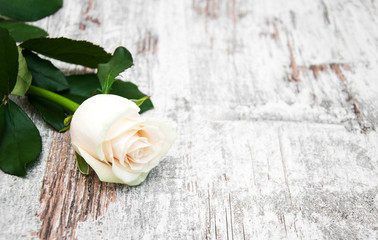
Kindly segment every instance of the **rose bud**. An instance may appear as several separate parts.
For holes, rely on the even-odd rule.
[[[106,182],[123,183],[132,186],[137,185],[144,181],[151,169],[158,165],[159,162],[166,154],[176,138],[176,134],[164,124],[158,121],[148,118],[141,117],[138,113],[140,109],[135,103],[125,98],[119,96],[107,94],[100,94],[92,97],[83,102],[76,111],[72,118],[70,130],[72,146],[77,153],[84,158],[87,163],[91,166],[98,176],[100,180]]]

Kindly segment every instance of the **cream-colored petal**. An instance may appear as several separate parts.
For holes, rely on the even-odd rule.
[[[130,185],[136,181],[137,182],[138,182],[138,178],[140,177],[142,173],[140,172],[133,172],[130,168],[122,166],[117,160],[113,161],[112,169],[114,174],[125,183],[125,184]]]
[[[144,172],[140,174],[138,178],[133,181],[128,183],[127,185],[132,186],[136,186],[142,183],[147,177],[149,173],[150,172]]]
[[[105,158],[105,159],[102,161],[106,164],[110,166],[111,166],[111,165],[113,158],[113,153],[112,146],[110,141],[105,141],[101,144],[102,148]]]
[[[147,152],[144,156],[140,157],[134,157],[134,162],[137,163],[142,164],[146,164],[150,161],[154,159],[159,155],[160,151],[157,150],[161,148],[157,148],[157,146],[150,146],[147,151]],[[132,156],[133,156],[132,152],[131,155]]]
[[[125,161],[127,162],[125,145],[126,146],[128,146],[132,142],[137,140],[137,137],[135,136],[136,130],[131,130],[118,137],[107,142],[111,142],[113,153],[115,158],[116,158],[120,161],[121,165],[125,166]]]
[[[138,130],[142,127],[139,127],[144,124],[145,120],[146,119],[142,118],[138,115],[137,117],[125,117],[121,118],[114,122],[110,128],[109,128],[107,133],[106,135],[106,139],[109,140],[116,138],[122,135],[126,132],[132,130]]]
[[[139,135],[148,139],[148,142],[153,145],[154,145],[158,143],[163,139],[165,138],[165,136],[159,128],[159,127],[152,125],[144,125],[142,129],[139,131]]]
[[[154,159],[149,162],[149,165],[150,169],[154,168],[167,153],[173,144],[177,136],[175,132],[163,123],[156,120],[150,118],[146,120],[146,126],[154,126],[158,128],[160,132],[164,137],[161,138],[161,141],[159,141],[159,144],[154,145],[157,149],[158,153]]]
[[[108,94],[100,94],[92,97],[82,103],[73,115],[70,128],[71,138],[72,143],[87,151],[90,155],[95,156],[102,160],[105,160],[105,158],[101,144],[105,139],[109,128],[117,121],[122,118],[139,116],[138,113],[140,109],[131,101],[119,96]]]
[[[99,160],[90,155],[89,153],[82,149],[78,146],[73,144],[73,146],[76,152],[85,159],[85,160],[92,168],[96,173],[100,180],[104,182],[121,183],[125,183],[113,173],[112,168]]]
[[[135,143],[139,141],[139,137],[137,133],[127,141],[126,140],[125,144],[123,145],[124,151],[125,156],[128,152],[129,154],[129,150],[131,146]]]
[[[133,162],[135,163],[130,163],[129,165],[132,170],[136,172],[145,172],[150,171],[148,164],[140,164]]]
[[[140,137],[131,145],[130,146],[127,151],[127,153],[130,153],[135,151],[141,148],[145,148],[150,146],[151,145],[148,141],[147,138],[141,137]]]

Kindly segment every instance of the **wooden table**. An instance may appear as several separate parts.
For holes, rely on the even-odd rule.
[[[38,161],[28,168],[28,177],[21,178],[0,173],[0,239],[271,239],[377,239],[378,235],[378,71],[378,3],[373,0],[348,1],[336,0],[293,1],[205,0],[181,1],[176,0],[132,1],[110,0],[64,0],[64,7],[56,14],[35,24],[48,30],[52,37],[64,36],[76,39],[89,40],[104,47],[109,53],[122,44],[132,52],[135,62],[133,68],[122,74],[122,79],[137,83],[143,91],[151,95],[156,108],[144,115],[164,119],[178,134],[177,141],[163,162],[153,170],[145,182],[138,187],[101,183],[93,172],[88,176],[81,175],[76,167],[68,133],[60,134],[55,132],[41,120],[41,116],[25,102],[24,107],[36,122],[43,139],[43,151]],[[67,73],[83,73],[91,70],[72,65],[54,62]]]

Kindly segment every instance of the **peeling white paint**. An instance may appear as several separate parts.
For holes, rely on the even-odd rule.
[[[63,36],[91,40],[111,52],[119,45],[125,45],[133,54],[135,66],[122,75],[122,79],[137,83],[141,89],[152,96],[156,109],[145,114],[166,120],[177,131],[179,138],[167,157],[150,175],[143,185],[133,188],[116,185],[117,195],[116,202],[110,204],[107,214],[97,219],[80,223],[76,233],[77,239],[214,239],[377,239],[378,227],[378,135],[375,130],[378,122],[378,58],[377,3],[370,1],[220,1],[134,1],[126,3],[122,1],[93,1],[93,8],[86,12],[88,3],[76,0],[66,0],[64,8],[47,20],[38,21],[37,25],[47,28],[51,36]],[[46,155],[44,151],[39,162],[30,171],[28,179],[20,179],[1,174],[1,212],[0,229],[6,239],[30,239],[30,232],[39,230],[39,221],[33,214],[38,210],[38,197]],[[39,124],[41,131],[45,136],[44,149],[48,149],[50,138],[46,125]],[[300,81],[290,81],[294,72],[293,57]],[[310,66],[321,66],[325,67],[316,77]],[[56,63],[69,71],[81,69],[68,64]],[[341,71],[342,77],[331,68],[331,64],[337,64]],[[15,222],[10,215],[17,211]],[[10,190],[17,193],[9,195]]]

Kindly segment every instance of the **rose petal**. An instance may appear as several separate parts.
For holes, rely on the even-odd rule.
[[[128,161],[126,158],[126,151],[125,146],[127,146],[127,144],[131,144],[130,141],[133,142],[131,139],[135,138],[134,141],[138,140],[137,139],[137,137],[135,137],[136,130],[130,130],[122,135],[110,141],[106,141],[109,142],[111,142],[113,152],[115,157],[120,161],[121,165],[126,166],[125,164],[125,160],[127,163]]]
[[[146,125],[139,131],[139,135],[148,139],[149,143],[153,145],[157,144],[159,142],[165,137],[161,130],[156,126]]]
[[[101,144],[105,139],[109,129],[118,119],[125,117],[138,116],[139,108],[131,101],[119,96],[108,94],[100,94],[90,98],[82,103],[76,111],[72,119],[70,129],[72,143],[87,151],[91,156],[97,156],[101,160],[105,160],[105,158]]]
[[[128,185],[132,186],[133,185],[137,185],[141,182],[138,181],[141,180],[143,175],[141,174],[145,174],[147,173],[136,172],[132,172],[131,169],[122,166],[118,161],[114,160],[113,162],[112,169],[114,174],[125,183]],[[143,180],[144,180],[146,176],[145,176]]]
[[[102,149],[105,157],[105,160],[103,162],[109,166],[111,166],[112,160],[114,156],[113,155],[112,146],[110,141],[105,141],[100,145],[102,145]]]
[[[147,177],[149,173],[150,172],[144,172],[140,174],[138,178],[131,182],[127,183],[127,185],[132,186],[136,186],[142,183]]]
[[[146,164],[153,159],[154,159],[158,156],[159,152],[156,147],[157,146],[150,146],[148,152],[149,153],[142,157],[134,157],[134,161],[133,162],[142,164]],[[131,156],[133,156],[132,152],[131,154],[130,152]]]
[[[100,161],[91,156],[91,155],[84,150],[82,149],[78,146],[73,144],[73,146],[76,152],[85,159],[85,160],[93,169],[96,173],[100,180],[106,182],[119,183],[123,183],[123,181],[114,174],[111,167]]]
[[[130,153],[135,151],[141,148],[149,147],[151,145],[148,141],[147,138],[143,137],[138,137],[137,141],[136,141],[128,148],[127,152]]]
[[[144,124],[145,120],[144,118],[139,117],[139,114],[138,116],[134,118],[128,117],[121,118],[116,121],[108,130],[106,137],[107,140],[111,140],[118,137],[122,135],[126,132],[132,129],[134,130],[138,130],[140,129],[140,125]]]
[[[138,172],[146,172],[150,171],[148,164],[140,164],[133,162],[129,164],[130,167],[133,171]]]
[[[160,144],[160,149],[158,149],[159,152],[155,159],[151,160],[149,163],[149,165],[151,169],[153,168],[160,162],[161,158],[165,156],[175,140],[177,136],[175,132],[163,123],[151,118],[147,119],[146,120],[146,126],[156,126],[164,137],[162,137],[159,146]]]

